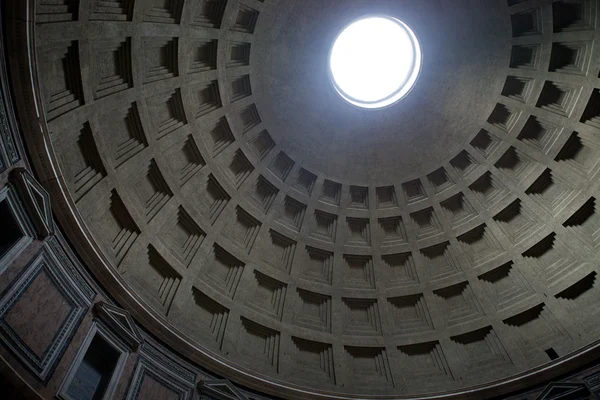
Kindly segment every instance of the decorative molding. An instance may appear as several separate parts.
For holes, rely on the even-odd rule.
[[[12,223],[16,223],[21,233],[21,237],[8,249],[3,249],[0,255],[0,273],[4,272],[8,267],[29,244],[33,241],[35,234],[33,227],[14,190],[9,185],[0,191],[0,204],[5,201],[13,218]],[[3,230],[9,230],[12,221],[2,220]]]
[[[24,168],[15,168],[11,173],[9,179],[16,187],[28,213],[37,230],[38,238],[45,238],[55,233],[49,194],[33,176],[29,171]]]
[[[580,399],[589,398],[590,392],[584,383],[557,383],[553,382],[548,385],[536,399],[537,400],[559,400]]]
[[[108,326],[113,329],[118,336],[128,344],[132,351],[136,352],[144,340],[137,328],[135,322],[131,316],[127,311],[113,305],[101,301],[94,304],[93,310],[94,314]]]
[[[125,398],[126,400],[143,399],[141,391],[144,379],[148,378],[153,380],[175,394],[178,400],[190,400],[193,396],[196,374],[174,361],[161,351],[148,342],[144,342],[139,352],[140,354]]]
[[[126,400],[141,399],[145,398],[141,393],[142,386],[144,379],[148,378],[152,379],[172,392],[177,395],[177,400],[187,400],[192,398],[192,389],[185,386],[174,380],[169,380],[162,370],[153,365],[146,363],[140,359],[137,364],[127,395]]]
[[[588,388],[592,391],[596,393],[600,393],[600,372],[595,373],[584,378],[584,381]]]
[[[167,354],[167,350],[161,347],[156,343],[149,340],[145,340],[141,347],[140,352],[141,357],[157,365],[161,368],[165,369],[167,373],[174,375],[179,379],[191,386],[195,384],[197,376],[195,372],[177,362],[171,356]],[[172,354],[169,350],[168,354]]]
[[[78,290],[74,290],[73,283],[58,260],[54,258],[47,248],[43,247],[22,272],[8,287],[1,297],[0,304],[0,340],[35,377],[45,383],[49,380],[57,364],[88,310],[90,303]],[[24,341],[7,322],[5,318],[35,280],[44,273],[56,290],[70,307],[69,311],[62,324],[41,356],[37,355]]]
[[[15,142],[10,125],[8,116],[9,112],[6,106],[6,101],[4,93],[0,91],[0,159],[0,172],[6,170],[10,164],[16,163],[20,158],[16,148]],[[5,71],[3,69],[3,77]]]
[[[45,245],[50,251],[65,272],[65,279],[69,280],[75,289],[77,289],[86,300],[88,307],[92,304],[93,300],[97,294],[95,289],[85,280],[80,271],[84,271],[85,267],[76,259],[68,255],[67,251],[63,247],[62,243],[66,240],[62,237],[60,241],[54,236],[45,241]]]
[[[248,400],[248,398],[237,389],[229,380],[224,379],[204,380],[199,381],[197,387],[200,394],[200,399],[203,400]]]

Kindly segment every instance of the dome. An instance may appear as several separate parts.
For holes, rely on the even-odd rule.
[[[565,372],[564,362],[600,338],[600,290],[597,283],[600,217],[596,211],[600,165],[600,62],[597,56],[597,6],[595,0],[432,0],[410,1],[380,0],[168,0],[38,1],[30,34],[33,81],[21,80],[38,96],[40,133],[29,140],[33,169],[48,186],[58,225],[101,286],[150,333],[180,356],[236,383],[262,393],[287,398],[413,398],[442,395],[479,399],[506,394]],[[353,22],[378,15],[404,31],[411,66],[381,109],[361,109],[329,69],[338,35]],[[356,51],[354,63],[368,56]]]

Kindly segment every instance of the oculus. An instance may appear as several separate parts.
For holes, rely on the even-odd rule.
[[[390,106],[406,96],[414,86],[418,78],[422,62],[421,48],[413,31],[401,21],[393,17],[376,15],[360,18],[345,27],[335,40],[330,53],[329,64],[331,78],[333,85],[341,97],[351,104],[361,108],[374,109]]]

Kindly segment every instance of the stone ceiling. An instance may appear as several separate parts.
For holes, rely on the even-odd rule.
[[[600,218],[597,209],[600,138],[600,86],[596,0],[327,1],[305,0],[36,0],[35,52],[52,159],[61,171],[54,202],[66,201],[74,215],[68,221],[72,241],[86,239],[104,263],[90,267],[127,309],[176,350],[189,349],[185,356],[237,382],[281,397],[396,396],[458,391],[500,380],[541,367],[596,340],[600,325],[600,293],[597,281]],[[325,59],[334,35],[348,22],[366,13],[387,13],[408,22],[420,39],[424,54],[424,67],[413,93],[396,105],[379,111],[356,110],[342,101],[328,81]]]

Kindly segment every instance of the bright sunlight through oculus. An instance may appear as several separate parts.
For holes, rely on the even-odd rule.
[[[409,27],[397,19],[384,16],[372,16],[357,20],[345,28],[339,35],[335,41],[330,54],[330,69],[334,86],[340,95],[351,104],[364,108],[380,108],[388,106],[403,98],[413,87],[418,77],[421,66],[421,51],[417,38]]]

